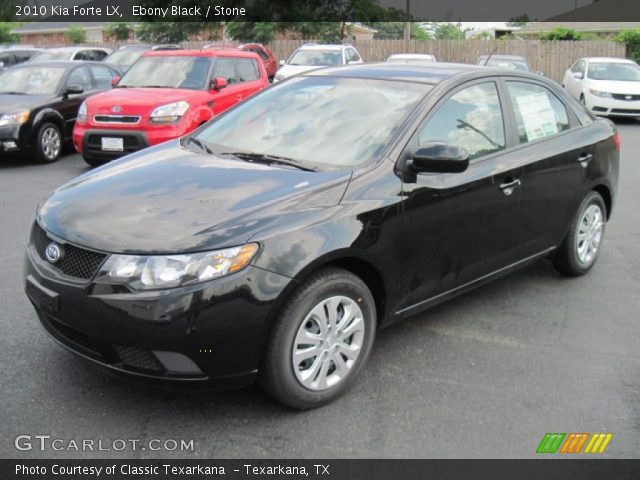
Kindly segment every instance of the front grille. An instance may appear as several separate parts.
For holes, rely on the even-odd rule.
[[[94,115],[94,123],[104,123],[111,124],[109,123],[122,124],[138,124],[142,118],[140,116],[126,115]]]
[[[165,372],[165,369],[153,354],[152,352],[137,347],[116,345],[114,347],[120,359],[124,365],[130,368],[157,372]]]
[[[107,255],[77,247],[63,242],[61,245],[64,251],[62,258],[54,264],[50,264],[53,268],[70,277],[87,280],[91,279],[97,271]],[[35,222],[32,233],[32,242],[39,256],[46,261],[45,251],[47,247],[52,241],[41,227]]]
[[[48,316],[45,319],[47,324],[56,332],[58,336],[77,347],[81,347],[84,351],[92,356],[99,358],[103,357],[100,346],[91,340],[84,334]]]
[[[613,114],[620,114],[635,115],[639,115],[640,117],[640,110],[634,109],[612,109],[611,112]]]
[[[612,94],[613,98],[617,100],[632,101],[639,101],[640,99],[640,95],[630,94]]]

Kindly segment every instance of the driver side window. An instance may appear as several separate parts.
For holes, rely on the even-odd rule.
[[[419,130],[418,137],[420,146],[433,142],[441,142],[465,148],[472,159],[504,149],[506,145],[503,115],[495,82],[488,82],[471,86],[456,93],[437,109],[436,113]]]
[[[85,92],[93,89],[92,85],[92,81],[90,76],[89,71],[86,67],[81,67],[75,69],[69,76],[66,83],[67,87],[72,86],[77,86],[82,87]]]

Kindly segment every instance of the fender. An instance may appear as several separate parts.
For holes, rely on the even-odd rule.
[[[60,128],[63,138],[68,138],[68,134],[64,118],[57,110],[50,108],[44,108],[37,113],[34,118],[32,124],[31,137],[36,134],[38,130],[41,123],[46,120],[52,121]]]

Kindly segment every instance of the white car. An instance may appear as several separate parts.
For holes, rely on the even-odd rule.
[[[640,116],[640,66],[632,60],[616,58],[581,58],[564,74],[563,85],[570,95],[582,102],[589,111],[596,115],[607,116]]]
[[[74,60],[97,61],[103,61],[108,55],[112,53],[112,50],[108,48],[96,47],[62,47],[60,48],[53,48],[45,50],[31,58],[29,62],[59,61]]]
[[[280,62],[281,67],[277,72],[274,78],[274,83],[297,74],[327,66],[332,66],[363,63],[362,58],[353,46],[348,44],[342,45],[333,45],[307,44],[300,47],[285,61]]]
[[[389,63],[394,63],[409,64],[418,65],[431,64],[436,62],[434,55],[428,54],[393,54],[385,61]]]

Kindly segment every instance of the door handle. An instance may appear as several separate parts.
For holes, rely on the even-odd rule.
[[[586,168],[588,164],[593,158],[593,154],[582,154],[578,159],[578,161],[584,169],[585,168]]]
[[[506,196],[510,196],[514,192],[515,188],[521,185],[521,181],[519,179],[515,179],[515,180],[508,181],[501,184],[500,185],[499,187]]]

